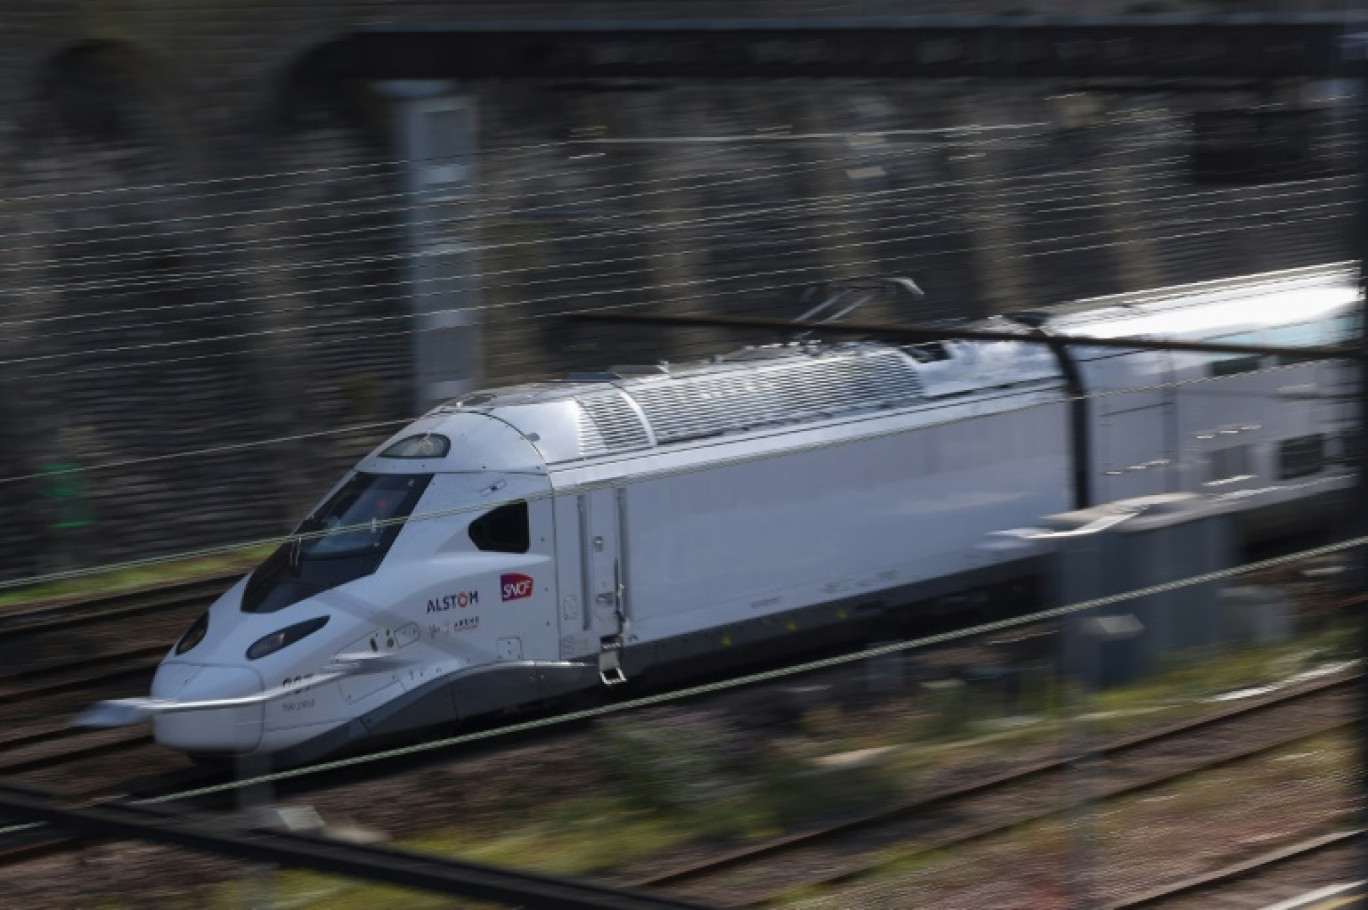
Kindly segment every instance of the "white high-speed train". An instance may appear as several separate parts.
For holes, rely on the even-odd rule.
[[[1348,368],[1337,362],[1040,344],[1020,341],[915,344],[805,342],[746,349],[705,363],[613,372],[489,391],[435,408],[360,460],[276,553],[214,603],[165,657],[152,685],[155,737],[169,748],[207,754],[270,753],[294,763],[379,735],[552,700],[651,672],[893,620],[891,613],[1020,576],[1024,565],[982,543],[987,535],[1077,507],[1166,491],[1202,491],[1231,499],[1260,528],[1308,515],[1353,481],[1345,456],[1353,425]],[[1106,298],[982,322],[979,327],[1018,333],[1303,345],[1331,344],[1352,337],[1358,297],[1352,268],[1332,265]]]

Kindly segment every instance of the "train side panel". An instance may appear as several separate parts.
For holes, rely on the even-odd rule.
[[[1303,362],[1295,354],[1276,357],[1242,353],[1160,352],[1121,352],[1079,347],[1077,352],[1086,389],[1093,441],[1091,465],[1095,501],[1178,490],[1234,499],[1246,513],[1247,528],[1258,537],[1312,523],[1353,478],[1346,459],[1355,418],[1352,402],[1355,387],[1349,367],[1333,361]],[[1195,287],[1188,293],[1130,294],[1124,307],[1105,307],[1063,319],[1059,326],[1073,333],[1103,337],[1134,336],[1159,339],[1294,347],[1341,344],[1355,337],[1357,292],[1351,275],[1331,268],[1295,270],[1268,276],[1262,282],[1216,282]]]
[[[979,546],[988,532],[1024,525],[1068,507],[1067,413],[1062,402],[1046,406],[998,413],[898,433],[630,483],[623,487],[626,569],[626,612],[631,641],[648,642],[975,569],[988,559]]]

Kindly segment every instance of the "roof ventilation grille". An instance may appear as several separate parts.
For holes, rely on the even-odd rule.
[[[659,444],[758,428],[825,418],[845,413],[889,407],[915,400],[922,392],[920,378],[907,357],[896,351],[851,354],[770,365],[720,374],[693,375],[658,385],[629,387],[628,392],[638,402],[651,425]]]
[[[582,410],[579,425],[581,449],[583,458],[647,447],[651,443],[645,426],[635,410],[620,392],[614,391],[607,394],[593,394],[580,396],[576,399]]]

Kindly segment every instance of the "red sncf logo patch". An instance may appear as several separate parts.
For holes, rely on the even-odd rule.
[[[529,597],[533,591],[534,582],[532,578],[521,574],[502,574],[501,579],[501,596],[503,602]]]

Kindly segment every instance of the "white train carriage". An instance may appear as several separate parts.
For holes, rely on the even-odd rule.
[[[946,594],[1020,577],[1030,568],[980,543],[990,534],[1077,506],[1169,490],[1202,490],[1236,498],[1252,514],[1326,498],[1351,481],[1339,448],[1352,416],[1336,396],[1349,377],[1341,365],[1095,348],[1053,349],[1024,339],[1019,342],[797,344],[754,348],[705,364],[574,377],[475,395],[433,410],[363,459],[273,556],[215,603],[164,660],[153,683],[153,698],[180,708],[155,716],[155,735],[165,746],[197,753],[271,753],[298,762],[376,735],[542,702],[667,666],[689,665],[757,645],[782,648],[804,633],[830,634]],[[1347,267],[1306,269],[1104,300],[988,322],[989,327],[1077,336],[1325,344],[1345,338],[1358,298]],[[390,654],[382,671],[318,675],[337,655]]]

